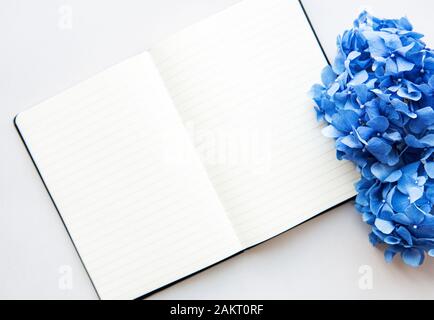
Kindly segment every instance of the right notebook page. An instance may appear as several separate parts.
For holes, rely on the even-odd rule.
[[[327,63],[299,3],[295,0],[246,0],[218,14],[188,28],[156,46],[151,52],[164,81],[206,167],[209,176],[244,246],[248,247],[274,236],[354,196],[354,184],[359,175],[351,164],[336,160],[333,140],[321,136],[321,125],[317,123],[312,103],[307,95],[311,85],[319,81],[321,70]]]

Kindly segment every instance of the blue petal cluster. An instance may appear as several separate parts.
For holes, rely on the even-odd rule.
[[[323,130],[323,134],[336,140],[337,158],[353,161],[361,172],[361,179],[356,185],[356,207],[361,213],[364,221],[373,227],[369,239],[373,245],[386,243],[385,258],[390,262],[398,252],[407,265],[418,266],[422,264],[426,255],[434,256],[434,109],[434,50],[428,48],[421,39],[423,35],[414,31],[408,19],[380,19],[363,12],[354,23],[354,27],[337,38],[338,52],[333,65],[325,68],[322,73],[322,83],[312,86],[312,95],[319,120],[324,120],[328,125]]]

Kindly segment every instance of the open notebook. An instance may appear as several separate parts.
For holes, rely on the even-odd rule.
[[[214,264],[281,233],[314,216],[354,196],[353,184],[359,175],[350,163],[336,161],[333,141],[323,138],[307,93],[311,85],[319,80],[320,71],[327,62],[299,2],[292,0],[245,0],[165,40],[147,52],[131,58],[18,115],[14,122],[64,222],[99,296],[104,299],[121,298],[138,298]]]

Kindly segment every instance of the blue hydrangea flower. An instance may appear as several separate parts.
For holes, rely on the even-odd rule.
[[[354,23],[353,28],[344,32],[337,40],[338,53],[332,66],[327,66],[321,74],[322,84],[314,84],[311,91],[318,119],[327,122],[322,134],[335,140],[338,159],[353,161],[361,173],[361,180],[356,184],[357,196],[355,202],[364,222],[373,228],[369,238],[373,245],[386,244],[385,261],[391,261],[396,254],[400,254],[404,262],[411,266],[420,266],[427,255],[434,256],[434,52],[422,41],[423,35],[414,31],[407,18],[395,19],[380,19],[363,12]]]

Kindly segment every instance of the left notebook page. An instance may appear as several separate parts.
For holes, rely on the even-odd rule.
[[[16,125],[46,185],[100,297],[104,299],[123,299],[136,298],[202,269],[240,251],[241,246],[179,118],[150,55],[146,52],[123,62],[47,101],[16,116]]]

